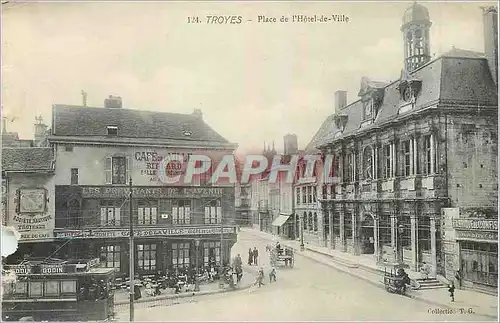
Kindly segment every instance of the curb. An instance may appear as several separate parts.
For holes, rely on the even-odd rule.
[[[379,281],[373,281],[373,280],[358,274],[352,272],[345,268],[340,267],[342,266],[349,267],[333,260],[336,264],[327,263],[317,259],[308,255],[296,248],[285,243],[283,245],[293,249],[295,253],[296,253],[317,263],[320,263],[329,267],[340,271],[348,274],[354,277],[358,278],[375,286],[380,287],[386,287],[383,283]],[[446,304],[426,299],[422,296],[408,295],[409,298],[431,305],[436,306],[445,307],[451,309],[455,309],[448,304]],[[481,316],[489,318],[497,319],[498,316],[494,316],[489,314],[475,312],[475,315]],[[305,247],[305,249],[314,253],[320,254],[330,258],[334,259],[334,257],[328,254],[322,253]],[[253,232],[245,231],[248,233],[256,236],[258,235],[251,233]],[[356,266],[351,268],[358,268],[364,270],[357,265]],[[272,240],[272,239],[263,237],[263,239]]]

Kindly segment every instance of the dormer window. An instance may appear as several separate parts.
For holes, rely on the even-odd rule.
[[[410,102],[412,99],[413,94],[412,91],[411,87],[406,87],[406,88],[403,93],[403,100],[406,102]]]
[[[107,126],[107,135],[110,136],[117,136],[118,134],[118,127],[116,126]]]
[[[364,118],[365,120],[370,119],[373,117],[373,99],[366,100],[368,101],[363,102],[364,106]]]

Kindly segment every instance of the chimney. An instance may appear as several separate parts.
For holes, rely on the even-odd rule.
[[[296,154],[298,151],[298,142],[297,135],[295,134],[286,134],[284,137],[284,153],[285,155],[289,155]]]
[[[115,96],[109,95],[109,97],[104,100],[104,107],[107,108],[112,108],[116,109],[118,108],[122,108],[122,98],[119,96]]]
[[[200,119],[203,119],[203,114],[201,110],[199,109],[194,109],[194,110],[192,114],[193,115]]]
[[[335,114],[340,114],[341,109],[343,109],[347,104],[347,91],[339,90],[335,92]]]
[[[493,6],[483,7],[483,21],[484,33],[485,55],[487,59],[490,71],[496,85],[498,81],[498,18],[497,8]]]
[[[39,117],[35,117],[36,122],[35,125],[35,135],[34,133],[35,141],[35,146],[38,147],[43,146],[43,144],[46,138],[48,125],[47,127],[47,125],[43,123],[43,119],[40,115]]]

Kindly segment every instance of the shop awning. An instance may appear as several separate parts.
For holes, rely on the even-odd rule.
[[[287,221],[290,216],[289,215],[285,215],[281,214],[273,221],[272,226],[280,227]]]

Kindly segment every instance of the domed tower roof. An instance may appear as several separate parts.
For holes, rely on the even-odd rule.
[[[425,6],[421,5],[416,2],[414,2],[411,7],[408,8],[405,12],[403,16],[402,27],[412,23],[426,23],[424,22],[430,23],[430,19],[428,10]]]

